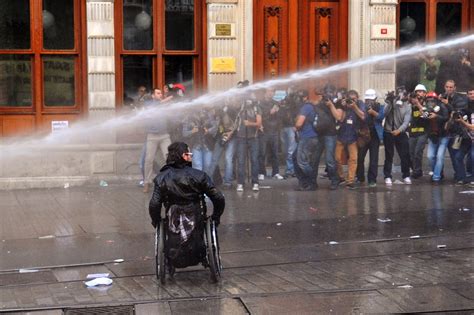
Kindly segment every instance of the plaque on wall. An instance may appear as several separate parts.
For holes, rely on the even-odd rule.
[[[215,32],[216,36],[231,36],[231,24],[217,24],[216,22],[215,27]]]
[[[213,57],[215,58],[211,58],[211,63],[210,72],[213,73],[235,73],[236,71],[236,59],[233,57]]]
[[[233,23],[211,23],[211,38],[234,38],[235,36],[235,24]]]

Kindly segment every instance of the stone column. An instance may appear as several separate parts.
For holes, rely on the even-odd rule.
[[[87,0],[86,6],[87,10],[87,52],[88,74],[88,113],[89,119],[99,120],[109,119],[115,115],[115,63],[114,40],[114,0],[103,1],[93,0]],[[94,139],[100,142],[115,143],[114,135],[109,135],[104,139]]]
[[[349,37],[349,52],[350,60],[354,60],[380,54],[393,53],[396,49],[396,12],[397,0],[361,0],[359,1],[349,1],[350,6],[349,11],[349,34],[355,34]],[[349,87],[358,91],[362,95],[367,88],[374,88],[378,93],[381,98],[387,90],[393,90],[395,86],[395,60],[391,60],[381,64],[374,64],[355,69],[350,72]]]
[[[253,41],[252,43],[252,1],[236,0],[207,0],[207,16],[208,32],[207,36],[208,52],[208,88],[210,92],[221,91],[235,86],[238,81],[245,79],[252,80]],[[220,70],[215,65],[213,68],[213,60],[216,62],[222,62],[222,68],[229,68],[230,63],[235,62],[235,69],[227,71]]]
[[[86,6],[87,16],[87,48],[88,80],[88,115],[89,121],[96,121],[100,123],[105,120],[113,118],[116,112],[115,105],[115,63],[114,40],[114,0],[87,0]],[[91,174],[115,173],[116,153],[114,149],[110,150],[110,144],[116,144],[116,134],[115,130],[101,132],[90,139],[87,139],[88,143],[97,145],[95,150],[92,150],[90,158]]]

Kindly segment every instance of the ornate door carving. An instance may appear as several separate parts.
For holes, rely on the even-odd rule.
[[[300,67],[305,68],[320,68],[329,66],[347,60],[347,37],[348,27],[347,22],[347,0],[322,1],[314,0],[302,0],[300,11],[301,20],[300,29],[300,41],[301,45],[300,58]],[[327,79],[334,84],[341,86],[347,84],[347,77],[344,73],[336,77]],[[325,84],[321,80],[317,80],[317,85]]]
[[[288,3],[284,0],[256,0],[254,33],[254,79],[257,80],[269,79],[275,77],[286,75],[288,71]]]

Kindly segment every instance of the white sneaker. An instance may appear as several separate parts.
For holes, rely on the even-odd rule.
[[[277,174],[273,176],[275,179],[282,180],[285,178],[279,174]]]
[[[243,192],[244,190],[243,185],[242,184],[238,184],[236,190],[238,192]]]
[[[259,184],[253,184],[252,190],[255,191],[259,191]]]
[[[407,177],[403,179],[404,184],[411,185],[412,183],[411,179],[409,178],[411,177]]]
[[[259,174],[258,176],[258,180],[264,180],[265,178],[264,174]]]
[[[391,186],[392,185],[392,181],[391,178],[385,178],[385,183],[387,186]]]
[[[434,172],[433,174],[433,171],[431,171],[427,174],[429,174],[429,176],[433,176]]]

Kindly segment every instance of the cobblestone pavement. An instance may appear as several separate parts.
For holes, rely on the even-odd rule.
[[[249,310],[254,314],[267,313],[271,314],[291,312],[306,313],[351,312],[355,310],[362,312],[425,312],[441,310],[453,310],[474,309],[474,270],[472,266],[474,260],[473,249],[458,250],[358,258],[335,259],[302,263],[274,264],[262,266],[226,269],[222,281],[217,285],[209,283],[207,271],[199,270],[177,273],[174,280],[169,280],[166,285],[161,285],[154,275],[114,277],[114,283],[109,287],[94,289],[86,288],[82,280],[59,282],[62,276],[64,281],[66,272],[77,272],[77,276],[93,269],[101,271],[97,267],[79,270],[45,270],[35,275],[38,282],[45,281],[44,283],[19,285],[17,284],[5,285],[0,289],[0,305],[4,309],[29,308],[33,309],[44,308],[88,306],[107,304],[112,305],[126,304],[130,305],[160,302],[169,306],[180,301],[197,301],[217,299],[224,300],[234,299],[240,302],[236,305],[226,307],[241,308],[243,314]],[[205,306],[217,308],[223,312],[221,302]]]
[[[148,196],[135,187],[124,185],[112,185],[106,188],[86,187],[79,188],[0,192],[0,208],[2,212],[0,253],[0,312],[22,312],[26,314],[159,314],[246,314],[294,314],[428,312],[446,311],[472,313],[474,309],[474,236],[472,206],[472,194],[461,193],[470,189],[450,185],[433,187],[425,181],[419,181],[414,185],[395,185],[389,189],[383,186],[374,189],[363,186],[354,191],[340,189],[335,192],[329,191],[324,181],[317,192],[291,192],[295,180],[281,181],[265,180],[259,193],[226,191],[227,207],[219,232],[225,273],[218,285],[209,283],[209,272],[201,267],[182,269],[163,287],[154,276],[153,233],[147,213]],[[86,289],[84,281],[88,273],[108,272],[114,281],[112,286]],[[116,258],[124,258],[124,263],[113,263]]]

